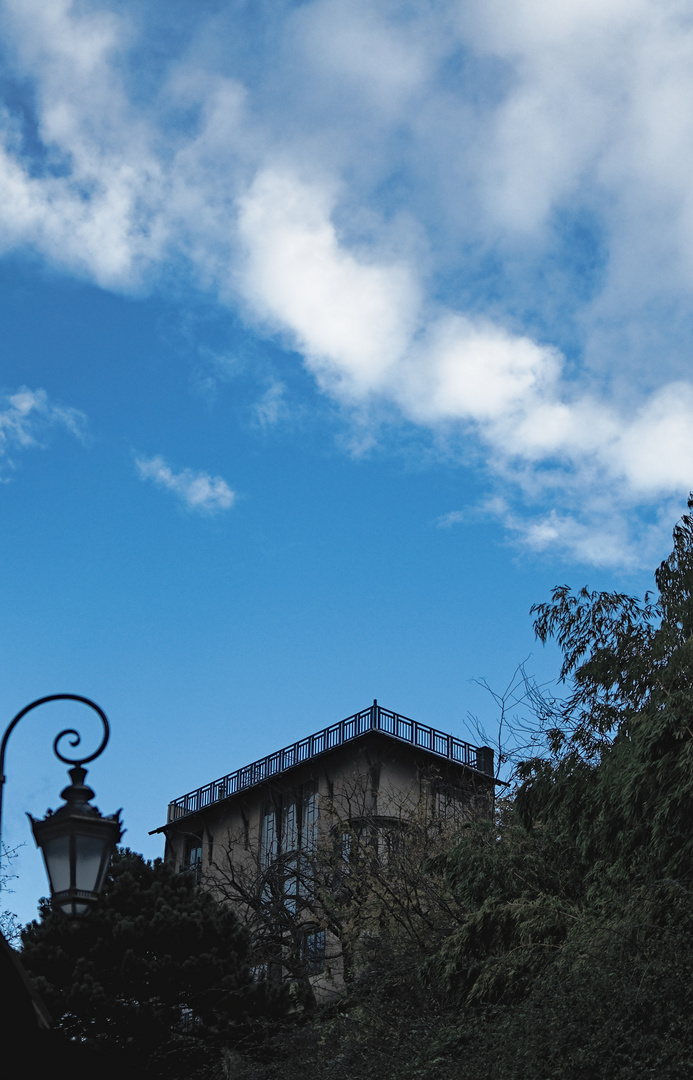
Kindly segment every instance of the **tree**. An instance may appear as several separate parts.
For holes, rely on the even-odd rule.
[[[690,829],[693,799],[693,516],[688,512],[674,529],[673,551],[655,572],[656,594],[641,601],[626,595],[555,588],[550,602],[533,607],[539,639],[555,638],[563,650],[561,677],[569,688],[564,702],[552,701],[540,717],[548,750],[519,764],[513,805],[493,851],[483,856],[467,843],[457,844],[445,858],[452,888],[469,913],[465,924],[453,932],[430,962],[431,971],[459,1001],[467,1018],[470,1005],[488,1031],[501,1035],[490,1040],[485,1062],[490,1074],[518,1077],[681,1077],[687,1076],[693,1043],[688,1022],[693,1002],[693,840]]]
[[[536,632],[542,641],[553,635],[565,653],[560,677],[573,680],[570,695],[556,715],[557,725],[549,731],[552,759],[530,759],[519,769],[518,809],[528,825],[537,820],[571,829],[578,847],[591,860],[613,861],[628,878],[639,865],[644,874],[688,875],[693,862],[693,839],[687,830],[693,808],[693,520],[689,512],[675,527],[673,551],[656,572],[657,597],[646,596],[644,603],[620,594],[589,593],[585,588],[577,596],[564,587],[555,590],[551,602],[534,607]]]
[[[7,884],[12,880],[16,879],[17,875],[12,872],[11,864],[18,856],[19,845],[13,848],[8,848],[3,842],[0,854],[0,896],[4,899],[7,894],[15,891]],[[9,909],[0,910],[0,932],[11,946],[15,947],[19,945],[21,927],[17,916]]]
[[[434,856],[446,850],[464,822],[489,815],[492,803],[487,785],[481,793],[447,783],[435,768],[431,768],[412,791],[381,785],[375,810],[370,772],[342,779],[335,791],[320,800],[320,829],[311,834],[311,843],[267,855],[259,844],[249,845],[242,829],[229,836],[225,851],[220,848],[206,884],[233,906],[249,930],[253,965],[272,968],[292,980],[304,1004],[315,1004],[310,976],[316,974],[314,960],[304,943],[319,934],[324,944],[325,970],[317,993],[323,1003],[334,991],[341,995],[356,978],[362,983],[368,970],[375,970],[386,956],[404,955],[409,968],[415,955],[423,957],[435,941],[441,940],[457,916],[434,866]]]
[[[546,746],[517,765],[514,795],[501,803],[494,823],[470,822],[446,839],[445,847],[420,863],[430,894],[425,912],[448,910],[449,916],[416,948],[389,951],[381,946],[397,940],[391,918],[364,979],[356,979],[339,1007],[319,1014],[287,1035],[259,1076],[294,1080],[309,1071],[314,1080],[327,1080],[340,1072],[356,1080],[489,1080],[500,1075],[508,1080],[581,1080],[586,1076],[607,1080],[683,1080],[689,1076],[693,1044],[693,833],[693,496],[687,513],[675,528],[673,551],[655,573],[656,593],[642,600],[626,595],[556,587],[550,601],[533,608],[539,639],[556,638],[563,651],[564,700],[534,697],[538,710],[535,734]]]
[[[150,863],[126,848],[114,858],[102,898],[90,915],[78,924],[49,909],[47,900],[41,902],[41,918],[24,929],[22,958],[59,1028],[72,1038],[103,1049],[116,1049],[136,1068],[155,1078],[215,1076],[221,1053],[249,1039],[256,1019],[283,1008],[279,991],[252,977],[247,963],[248,939],[231,908],[218,902],[195,884],[192,875],[181,875],[160,860]]]

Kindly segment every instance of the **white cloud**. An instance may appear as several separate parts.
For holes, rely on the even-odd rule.
[[[325,0],[302,7],[294,15],[292,21],[292,39],[301,57],[320,72],[325,82],[332,85],[346,84],[351,94],[363,95],[371,108],[373,102],[388,113],[400,113],[402,104],[423,91],[432,74],[434,57],[416,41],[409,27],[389,18],[386,10],[378,11],[378,5],[357,0],[346,4],[339,0]]]
[[[147,26],[139,8],[62,0],[7,0],[1,11],[10,69],[34,90],[37,152],[25,150],[20,122],[8,112],[0,116],[0,251],[28,246],[63,269],[119,290],[153,287],[158,275],[183,266],[204,288],[298,352],[321,390],[355,410],[397,410],[408,421],[439,433],[457,429],[479,448],[489,473],[518,494],[506,527],[536,549],[554,545],[608,561],[627,535],[630,509],[662,505],[693,485],[689,330],[693,312],[693,24],[679,0],[485,0],[418,6],[324,0],[276,8],[274,28],[238,59],[227,60],[224,35],[239,12],[200,16],[182,51],[154,69],[143,63],[137,25]],[[219,509],[234,496],[221,479],[171,471],[160,458],[138,466],[189,505]],[[0,446],[18,445],[33,429],[17,420],[0,429]],[[271,394],[257,407],[260,422],[274,422],[281,398]],[[252,35],[252,25],[239,22],[232,33]],[[569,363],[560,347],[571,333]]]
[[[396,263],[382,264],[365,254],[360,256],[341,245],[330,217],[331,199],[321,185],[303,183],[291,174],[266,169],[258,174],[246,195],[240,200],[239,231],[246,253],[239,285],[259,317],[277,329],[290,332],[293,345],[304,354],[307,364],[323,387],[357,401],[365,391],[378,391],[399,359],[416,324],[419,300],[415,279],[408,266]]]
[[[457,314],[449,313],[431,320],[426,335],[413,345],[407,383],[400,389],[402,403],[414,418],[433,423],[448,420],[470,420],[486,424],[509,419],[526,410],[528,406],[552,394],[560,372],[560,358],[554,349],[539,346],[528,338],[510,334],[485,320],[473,321]]]
[[[454,510],[440,516],[436,519],[435,523],[438,528],[449,528],[457,524],[461,524],[465,521],[467,516],[464,511]]]
[[[185,469],[175,474],[160,455],[152,458],[136,458],[136,466],[141,478],[145,480],[151,480],[154,484],[174,493],[187,509],[207,514],[213,514],[230,508],[235,500],[235,495],[224,479],[218,476],[214,477],[205,472]]]
[[[580,391],[566,379],[564,359],[556,349],[509,332],[489,322],[435,309],[427,313],[426,330],[417,333],[417,323],[424,320],[413,277],[398,266],[343,250],[329,216],[330,207],[325,192],[273,174],[256,181],[242,203],[241,234],[247,245],[249,269],[242,284],[257,311],[273,326],[289,334],[327,390],[351,404],[365,403],[375,395],[397,403],[409,419],[432,426],[457,422],[471,424],[492,453],[492,462],[504,472],[513,462],[524,466],[549,464],[584,473],[592,484],[597,470],[605,483],[622,485],[633,498],[674,494],[693,480],[693,384],[668,384],[646,397],[634,415]]]
[[[605,497],[602,490],[591,497],[587,496],[572,509],[567,507],[540,512],[532,516],[514,510],[509,500],[501,497],[491,500],[479,508],[480,513],[501,523],[506,533],[525,548],[539,555],[549,552],[555,552],[587,564],[609,566],[619,571],[651,568],[667,549],[671,534],[671,523],[685,511],[685,499],[665,499],[659,503],[656,514],[649,517],[638,517],[625,502]]]
[[[76,409],[58,405],[50,401],[44,389],[33,390],[23,387],[14,392],[0,396],[0,461],[2,465],[11,467],[15,465],[14,454],[29,448],[45,447],[45,440],[52,429],[63,428],[82,441],[86,419],[83,413]]]
[[[267,427],[275,425],[287,411],[287,407],[285,399],[286,386],[278,381],[273,381],[256,404],[254,409],[255,417],[262,427]]]

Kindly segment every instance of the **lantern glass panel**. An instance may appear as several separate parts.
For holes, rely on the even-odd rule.
[[[100,893],[102,892],[107,874],[110,866],[110,862],[115,850],[115,844],[109,844],[103,851],[101,864],[97,881],[95,887],[95,892]]]
[[[103,836],[86,836],[77,834],[75,838],[76,859],[75,876],[75,887],[81,891],[96,892],[104,851],[104,847],[107,842]]]
[[[70,888],[70,837],[64,835],[45,839],[42,844],[42,849],[51,888],[53,892],[61,892]]]

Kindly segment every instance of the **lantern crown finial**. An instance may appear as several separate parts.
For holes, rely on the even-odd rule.
[[[83,808],[88,811],[98,812],[97,808],[90,805],[90,800],[94,798],[96,792],[84,783],[87,773],[83,765],[78,764],[67,771],[72,783],[64,788],[60,797],[65,800],[66,806]],[[60,813],[63,808],[62,806],[56,813]]]

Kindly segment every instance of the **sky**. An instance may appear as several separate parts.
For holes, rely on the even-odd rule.
[[[375,696],[386,707],[476,742],[475,718],[493,741],[498,708],[480,680],[501,694],[521,662],[540,683],[556,678],[559,656],[535,643],[529,610],[559,584],[645,593],[693,486],[693,11],[677,0],[310,0],[306,2],[8,0],[0,5],[0,694],[6,719],[40,695],[65,692],[91,696],[111,718],[112,741],[88,772],[103,813],[122,807],[128,845],[154,858],[168,801],[369,705]],[[28,921],[47,884],[24,817],[57,806],[65,775],[50,746],[61,726],[78,726],[89,753],[100,737],[95,715],[79,706],[48,705],[26,716],[10,738],[6,766],[4,841],[19,848],[13,894],[2,901]]]

